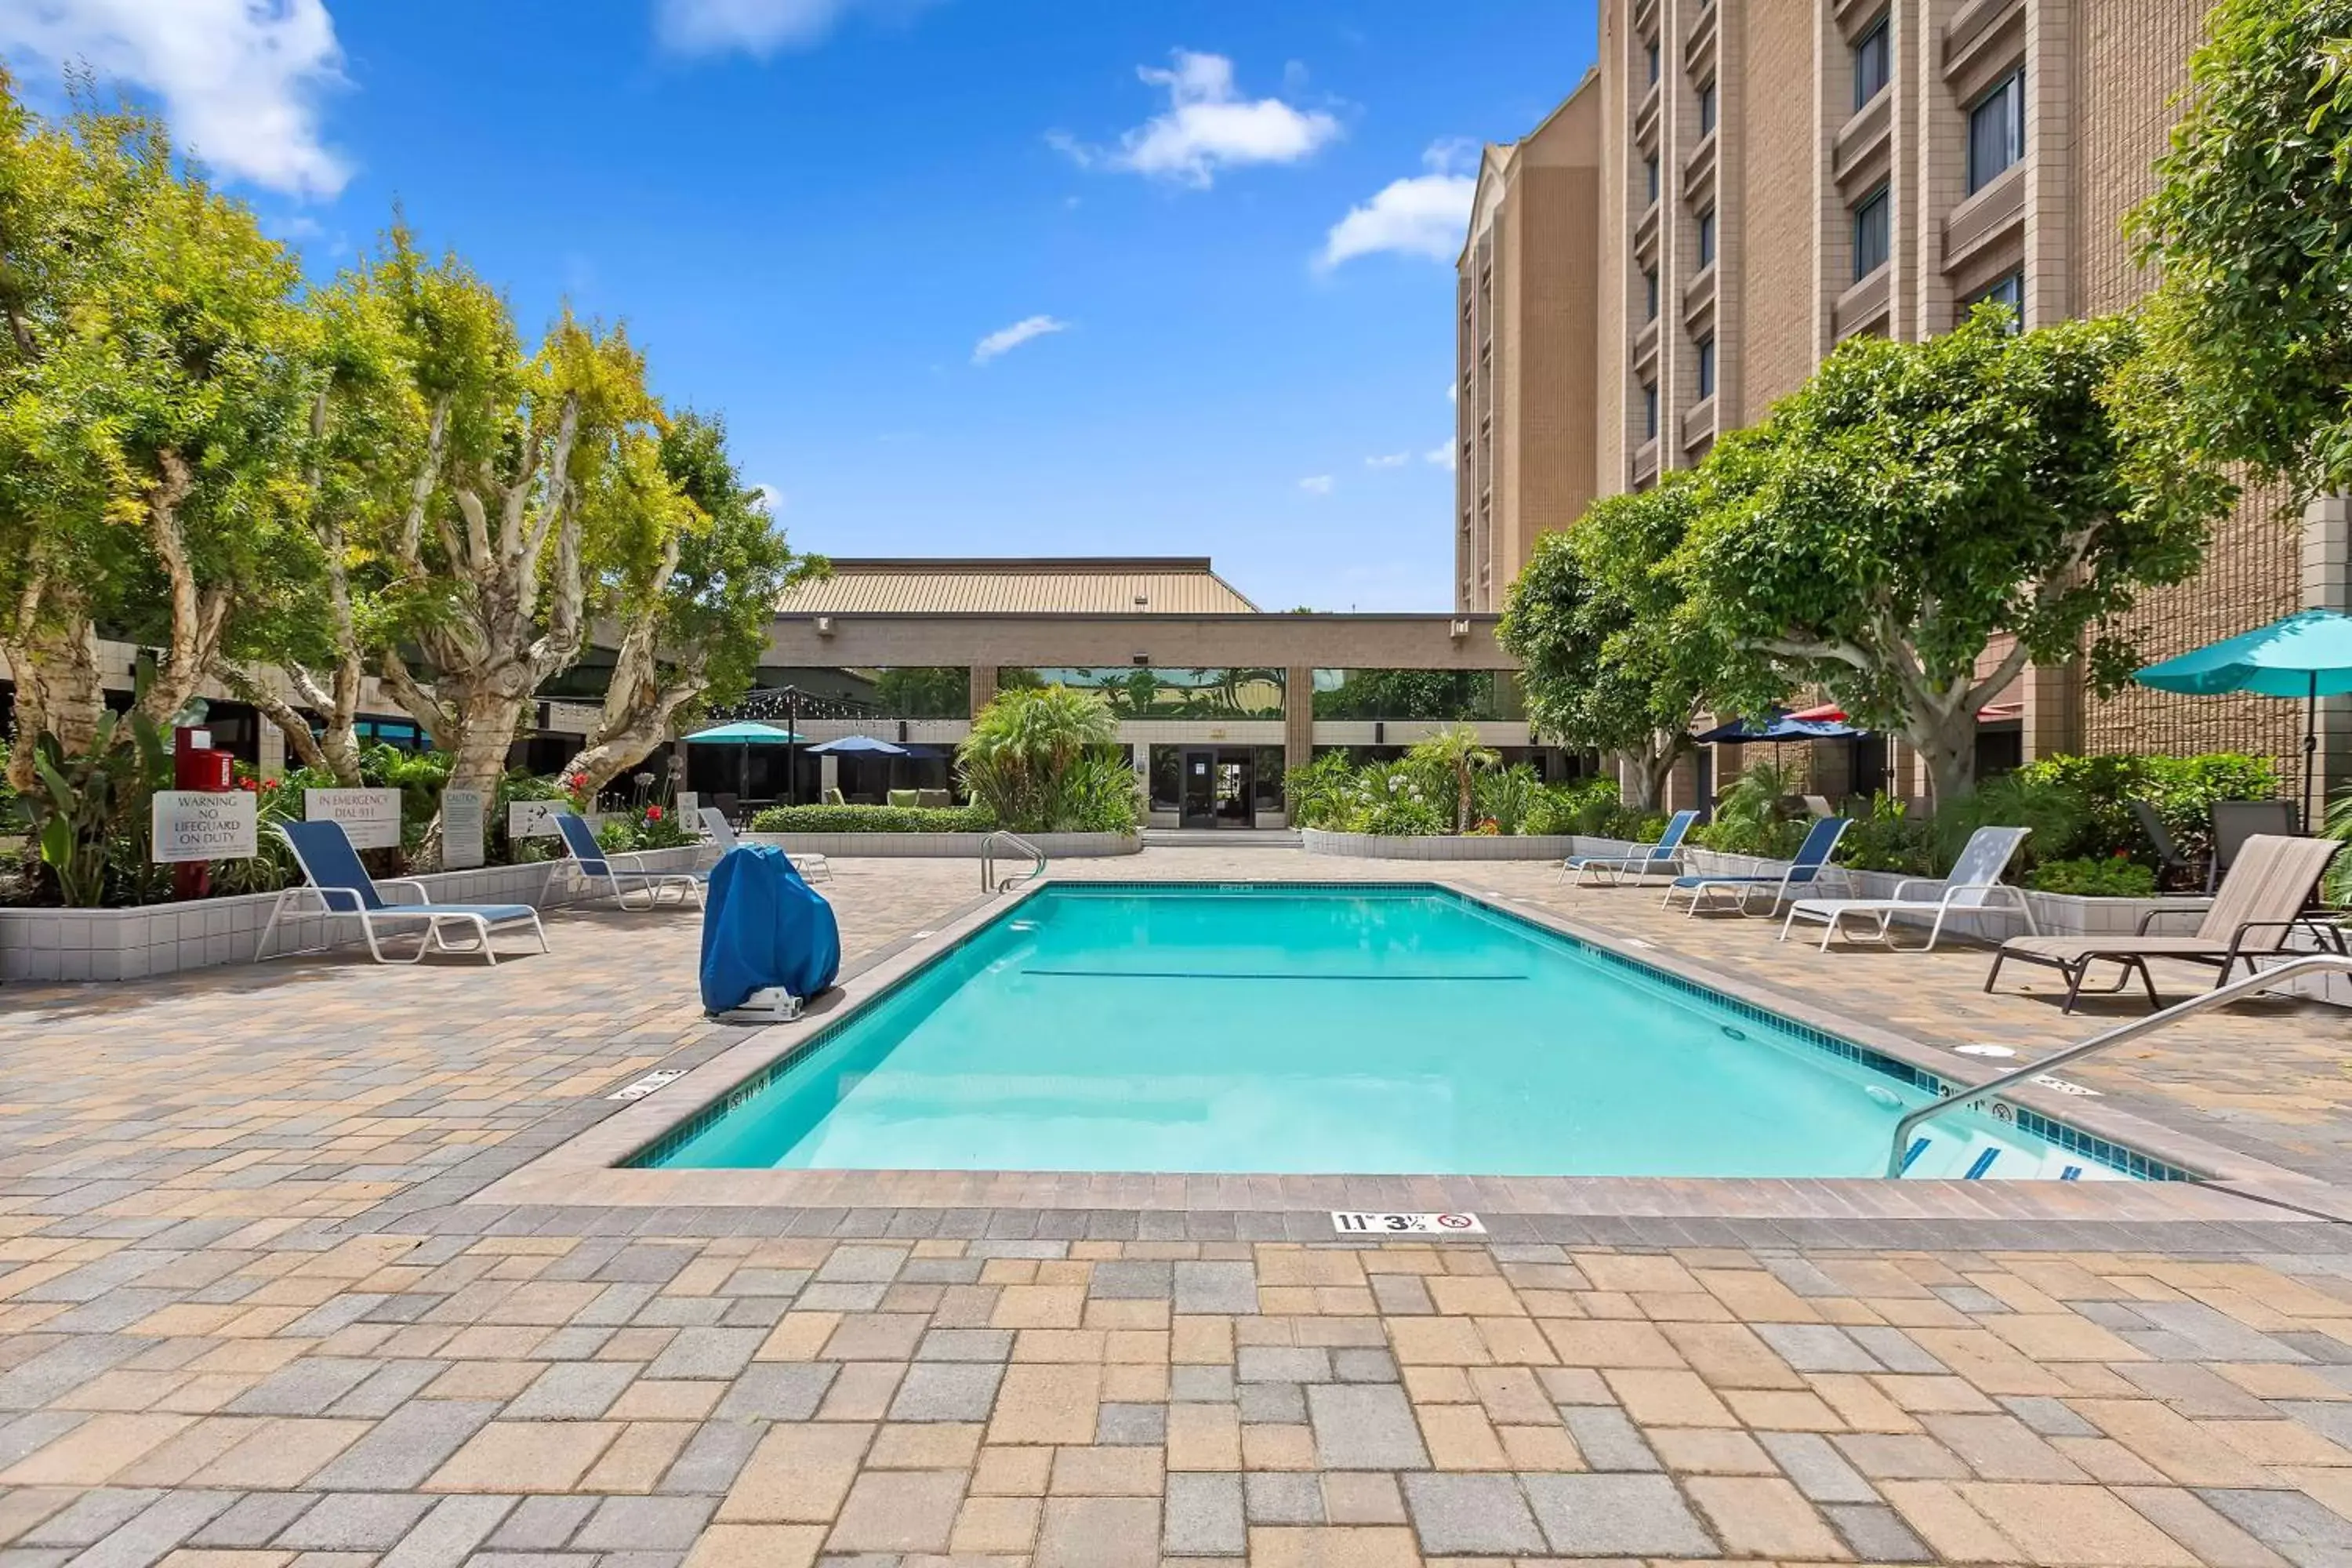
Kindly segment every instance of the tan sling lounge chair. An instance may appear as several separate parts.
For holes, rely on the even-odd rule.
[[[2306,911],[2311,896],[2342,842],[2327,839],[2265,835],[2247,838],[2207,911],[2149,911],[2135,935],[2029,936],[2010,939],[1998,951],[1984,985],[1990,992],[2004,962],[2011,959],[2057,967],[2069,980],[2063,1010],[2072,1012],[2090,965],[2101,962],[2116,963],[2121,971],[2108,993],[2125,990],[2136,970],[2154,1008],[2162,1005],[2147,961],[2157,958],[2219,965],[2218,985],[2228,981],[2242,960],[2254,973],[2258,956],[2282,952],[2291,931],[2302,927],[2332,951],[2345,952],[2342,934]],[[2147,925],[2162,914],[2202,913],[2194,935],[2147,935]]]

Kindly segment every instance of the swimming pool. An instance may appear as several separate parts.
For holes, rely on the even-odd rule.
[[[1433,886],[1052,884],[1037,892],[635,1156],[640,1166],[731,1168],[1797,1177],[1880,1175],[1896,1117],[1941,1091],[1930,1074]],[[1927,1123],[1913,1144],[1908,1175],[2084,1180],[2171,1173],[2057,1124],[1963,1110]]]

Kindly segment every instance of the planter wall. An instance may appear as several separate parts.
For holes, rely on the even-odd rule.
[[[877,832],[861,833],[777,833],[746,832],[740,836],[744,842],[774,845],[789,854],[810,853],[842,858],[977,858],[987,834],[969,833]],[[1108,833],[1059,833],[1021,836],[1052,858],[1084,858],[1135,854],[1143,847],[1139,836]],[[1018,858],[1018,853],[999,849],[998,858]]]
[[[0,909],[0,981],[131,981],[220,964],[250,963],[278,894],[267,893],[121,910]],[[418,879],[436,903],[520,903],[548,909],[604,897],[572,873],[568,859],[430,874]],[[273,953],[327,944],[360,946],[359,928],[353,920],[305,915],[282,920],[270,942]],[[693,846],[647,853],[638,864],[647,870],[690,870],[702,862],[703,849]]]
[[[1300,829],[1303,847],[1308,853],[1348,858],[1428,861],[1559,860],[1576,851],[1574,836],[1431,835],[1423,836],[1390,836],[1332,831],[1309,827]]]

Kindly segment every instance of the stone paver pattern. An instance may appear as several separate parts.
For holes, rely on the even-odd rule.
[[[841,1211],[781,1233],[758,1212],[625,1210],[541,1233],[467,1196],[611,1110],[613,1091],[652,1068],[692,1066],[738,1037],[695,1008],[692,914],[579,914],[551,920],[553,953],[502,964],[381,969],[339,958],[200,973],[142,987],[13,988],[0,998],[0,1568],[718,1568],[841,1564],[1390,1564],[1576,1560],[2299,1564],[2352,1561],[2352,1245],[2284,1254],[2126,1252],[2074,1233],[2005,1251],[1889,1240],[1838,1247],[1694,1247],[1670,1220],[1627,1246],[1149,1240],[1081,1210],[971,1234],[891,1234],[906,1218]],[[1656,917],[1654,898],[1556,890],[1548,868],[1492,867],[1469,878],[1794,990],[1837,984],[1863,1015],[1927,1038],[2073,1039],[2045,990],[1982,998],[1982,952],[1818,955],[1748,923]],[[2218,1127],[2329,1174],[2347,1135],[2341,1016],[2267,1005],[2077,1077],[2213,1138]],[[856,958],[941,924],[976,891],[968,863],[845,860],[828,893]],[[1121,877],[1414,875],[1265,850],[1180,849],[1066,871]]]

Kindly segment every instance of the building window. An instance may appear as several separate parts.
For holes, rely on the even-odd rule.
[[[1710,208],[1697,217],[1696,244],[1697,268],[1702,270],[1715,263],[1717,248],[1717,222],[1714,209]]]
[[[1716,129],[1717,115],[1717,87],[1715,80],[1711,79],[1701,87],[1698,93],[1698,123],[1699,134],[1703,138]]]
[[[1654,154],[1647,159],[1645,169],[1647,197],[1650,202],[1654,203],[1659,199],[1661,193],[1661,174],[1659,158]]]
[[[1889,19],[1883,13],[1853,47],[1853,107],[1856,111],[1868,105],[1889,85],[1891,62]]]
[[[1697,399],[1702,402],[1715,395],[1717,380],[1717,353],[1715,339],[1711,336],[1698,342],[1696,349]]]
[[[2021,68],[1991,89],[1969,110],[1967,189],[1973,195],[2023,158],[2025,143],[2023,72]]]
[[[1645,321],[1655,321],[1659,314],[1661,302],[1659,275],[1655,268],[1646,270],[1643,276],[1645,293]]]
[[[1662,68],[1662,57],[1660,43],[1654,37],[1646,44],[1646,67],[1648,82],[1654,85],[1660,79]]]
[[[1891,200],[1888,189],[1883,185],[1853,208],[1853,276],[1857,282],[1872,274],[1889,261],[1891,232]]]
[[[1992,303],[2004,307],[2008,313],[2008,330],[2013,332],[2021,327],[2023,295],[2023,272],[2021,268],[2004,275],[1963,300],[1962,314],[1964,318],[1977,304]]]
[[[1659,411],[1657,388],[1654,384],[1643,384],[1642,390],[1643,418],[1643,441],[1656,439],[1659,429]]]

